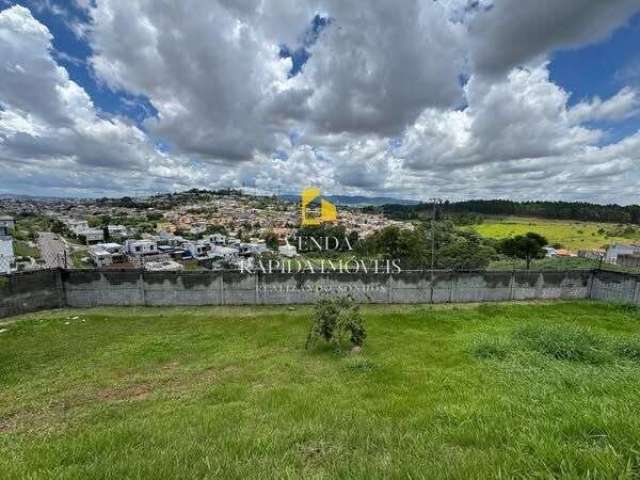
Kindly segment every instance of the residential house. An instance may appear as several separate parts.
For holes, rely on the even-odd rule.
[[[636,245],[624,245],[614,244],[608,248],[605,256],[605,260],[607,263],[616,264],[619,255],[633,255],[640,252],[640,246]]]
[[[212,250],[212,245],[206,241],[199,240],[197,241],[187,241],[182,244],[182,248],[190,254],[194,258],[208,257],[208,252]]]
[[[79,236],[84,238],[87,244],[95,242],[100,242],[104,241],[104,231],[101,229],[89,228],[84,230],[79,233]]]
[[[3,225],[0,229],[0,274],[7,274],[12,272],[15,266],[15,258],[13,244],[13,238],[8,235],[8,227]]]
[[[298,255],[296,247],[293,245],[285,244],[287,245],[282,245],[278,247],[278,253],[283,256],[286,257],[290,258],[295,257]]]
[[[113,264],[115,259],[119,260],[122,259],[123,247],[116,243],[103,243],[91,247],[88,252],[91,259],[98,268],[102,268]]]
[[[108,225],[108,230],[110,238],[115,239],[125,239],[129,237],[129,232],[126,226],[120,225]]]
[[[15,227],[15,221],[13,217],[4,215],[0,215],[0,227],[6,227],[8,231],[9,230],[13,230]]]
[[[242,255],[258,255],[264,253],[268,251],[268,249],[264,241],[256,241],[258,242],[241,243],[239,246],[239,253]]]
[[[222,234],[218,233],[216,233],[205,237],[206,240],[210,242],[214,245],[225,245],[226,243],[226,236]]]
[[[616,264],[625,267],[636,268],[640,267],[640,255],[634,254],[621,254],[617,256],[617,260]]]
[[[158,254],[158,249],[157,242],[150,240],[127,240],[125,243],[124,250],[126,254],[134,256],[153,255]]]

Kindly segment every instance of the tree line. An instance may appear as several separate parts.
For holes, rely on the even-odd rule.
[[[499,215],[510,216],[533,217],[549,219],[586,221],[612,223],[621,223],[640,224],[640,205],[633,205],[623,206],[615,204],[604,205],[582,202],[544,201],[527,201],[521,202],[509,200],[471,200],[459,202],[452,202],[446,201],[438,206],[439,215],[447,215],[454,216],[463,214]],[[430,217],[433,207],[433,203],[422,203],[417,205],[386,205],[382,207],[382,211],[391,218],[406,220],[416,220]]]

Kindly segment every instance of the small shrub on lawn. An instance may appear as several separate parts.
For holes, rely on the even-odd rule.
[[[315,305],[313,323],[307,338],[306,347],[308,349],[314,346],[320,341],[326,342],[340,351],[349,344],[354,347],[362,347],[366,337],[366,333],[359,306],[349,297],[332,299],[321,299]]]
[[[515,338],[527,348],[558,360],[564,360],[598,364],[605,360],[605,342],[589,329],[573,326],[530,325],[521,328],[515,333]]]

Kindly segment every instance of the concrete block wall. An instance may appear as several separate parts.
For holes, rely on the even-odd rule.
[[[358,302],[404,304],[483,302],[534,299],[588,298],[591,284],[591,272],[580,271],[558,272],[433,272],[404,272],[400,274],[290,274],[282,273],[249,275],[236,272],[181,272],[177,273],[128,271],[71,271],[62,272],[66,305],[74,307],[87,307],[101,305],[245,305],[268,304],[310,304],[322,296],[352,295]]]
[[[66,304],[59,270],[43,270],[31,272],[0,276],[0,318],[46,309],[60,308]]]
[[[616,272],[604,271],[597,271],[593,273],[591,290],[589,297],[593,299],[613,303],[640,304],[640,275]]]
[[[282,273],[249,275],[236,272],[147,272],[132,270],[49,270],[0,276],[0,318],[32,311],[66,306],[75,307],[113,306],[214,305],[309,304],[323,296],[350,295],[362,303],[410,304],[488,302],[540,299],[583,299],[592,298],[605,301],[640,304],[640,275],[598,271],[529,272],[525,271],[441,272],[405,272],[399,274],[288,274]]]

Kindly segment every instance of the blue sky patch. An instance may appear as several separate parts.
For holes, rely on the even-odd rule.
[[[640,14],[636,14],[625,26],[615,31],[611,37],[601,42],[574,50],[563,50],[554,53],[549,67],[551,80],[572,94],[569,103],[573,105],[583,100],[598,96],[604,99],[614,95],[629,82],[629,78],[624,78],[626,72],[632,71],[634,65],[640,65]],[[640,68],[636,71],[640,76]]]
[[[311,24],[304,32],[301,37],[300,44],[294,47],[283,45],[280,46],[280,58],[291,58],[292,62],[292,67],[288,74],[290,78],[301,72],[303,67],[309,59],[311,55],[309,49],[318,39],[320,34],[331,22],[330,18],[316,14],[312,20]]]

